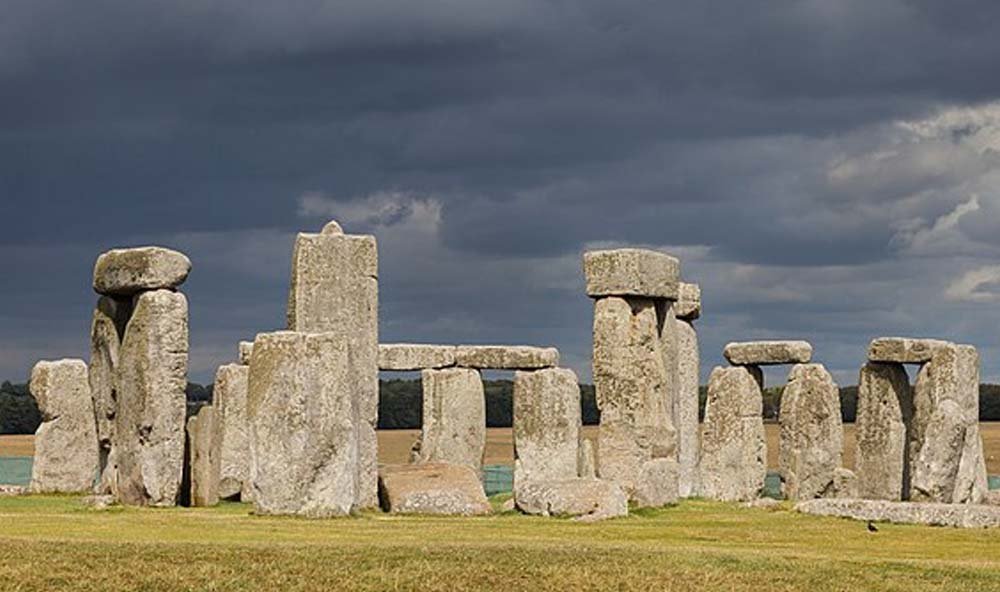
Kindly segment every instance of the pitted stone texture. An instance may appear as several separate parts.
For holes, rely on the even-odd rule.
[[[581,439],[578,451],[579,452],[578,463],[578,477],[592,479],[596,478],[596,456],[593,443],[590,439],[582,438]]]
[[[839,390],[828,371],[820,364],[797,364],[791,370],[781,400],[779,417],[780,423],[779,468],[784,496],[791,501],[833,496],[835,471],[842,466],[843,432]]]
[[[571,479],[578,477],[579,445],[582,424],[581,418],[580,391],[576,375],[572,370],[559,368],[530,371],[519,371],[515,373],[513,389],[513,426],[515,463],[514,486],[536,480],[545,481]]]
[[[382,508],[391,513],[405,513],[466,516],[489,514],[492,510],[476,472],[467,466],[444,463],[427,463],[415,465],[382,465],[379,470],[379,485]]]
[[[810,362],[812,354],[812,346],[806,341],[757,341],[755,342],[737,342],[727,344],[724,349],[724,356],[732,365],[758,365],[803,364]]]
[[[300,233],[295,241],[288,306],[288,328],[293,331],[312,333],[330,332],[345,338],[349,344],[350,384],[360,417],[365,421],[358,426],[358,448],[357,507],[374,507],[378,505],[377,488],[376,428],[378,407],[378,314],[377,245],[374,237],[366,235],[351,235],[332,232],[318,234]]]
[[[219,464],[219,497],[224,498],[238,497],[245,502],[252,500],[252,490],[250,479],[249,427],[246,410],[248,391],[249,367],[238,364],[230,364],[218,367],[215,379],[213,393],[213,406],[215,410],[215,447],[217,451]]]
[[[98,442],[86,363],[80,360],[39,361],[33,368],[30,384],[30,389],[43,419],[35,434],[35,451],[30,487],[34,493],[62,493],[91,491],[98,469]]]
[[[648,461],[643,463],[636,489],[632,497],[638,507],[660,507],[678,502],[678,476],[679,468],[676,460],[662,458]]]
[[[975,528],[1000,527],[1000,507],[984,505],[898,502],[877,500],[843,499],[815,499],[798,503],[795,507],[796,511],[812,515],[844,517],[864,521],[882,521],[901,524],[916,524],[965,528]]]
[[[757,498],[764,485],[766,470],[766,445],[762,414],[762,397],[759,383],[754,373],[748,367],[716,367],[710,375],[704,422],[702,426],[700,470],[700,494],[705,497],[725,501],[745,501]]]
[[[901,501],[906,491],[908,497],[910,475],[907,448],[907,430],[913,416],[913,395],[906,371],[900,364],[868,362],[860,371],[856,420],[856,452],[855,456],[858,491],[858,496],[865,499]]]
[[[98,299],[93,315],[91,329],[91,353],[88,377],[93,404],[99,445],[99,468],[101,475],[96,491],[115,494],[115,466],[113,460],[112,446],[118,395],[118,379],[117,375],[121,346],[127,324],[132,312],[132,299],[103,296]]]
[[[670,392],[671,384],[665,362],[656,302],[648,299],[628,299],[609,297],[595,301],[593,340],[593,370],[597,401],[601,416],[598,439],[598,474],[601,478],[617,481],[629,495],[634,491],[644,462],[657,458],[676,458],[676,434],[671,421]]]
[[[856,474],[852,471],[848,469],[840,467],[835,470],[832,487],[824,497],[846,499],[853,499],[858,498],[858,480]]]
[[[242,365],[248,366],[250,363],[253,351],[253,342],[247,341],[240,341],[238,348],[238,362]]]
[[[922,364],[930,361],[935,351],[941,347],[950,345],[946,341],[931,339],[920,339],[897,337],[883,337],[874,339],[870,344],[868,351],[868,359],[873,362]]]
[[[664,253],[642,249],[617,249],[585,252],[583,261],[587,295],[593,297],[618,296],[631,296],[647,298],[664,298],[674,300],[678,298],[680,267],[678,259]]]
[[[700,357],[698,339],[695,329],[690,322],[678,319],[676,328],[677,334],[677,367],[674,425],[677,433],[679,470],[678,477],[678,493],[682,498],[694,495],[697,491],[699,447],[699,399]]]
[[[989,489],[982,438],[978,423],[966,427],[963,452],[956,477],[952,503],[983,503],[987,496]]]
[[[451,345],[411,344],[379,344],[378,357],[379,370],[396,371],[413,371],[427,369],[435,369],[454,366],[455,362],[456,347]]]
[[[454,464],[467,466],[478,472],[482,467],[486,438],[486,424],[485,395],[481,376],[478,370],[462,368],[450,368],[437,370],[423,370],[422,375],[423,403],[423,418],[419,456],[421,463],[434,462]]]
[[[191,263],[187,256],[179,252],[161,247],[150,246],[136,248],[114,249],[100,255],[95,265],[93,277],[93,289],[100,294],[115,296],[129,296],[143,291],[163,289],[175,289],[186,280],[191,269]]]
[[[197,414],[189,418],[187,422],[188,456],[190,483],[190,505],[196,507],[205,507],[217,505],[219,501],[219,454],[213,445],[218,425],[215,409],[208,404],[200,408]]]
[[[359,455],[358,423],[363,423],[352,395],[348,341],[341,336],[331,333],[311,334],[285,331],[258,335],[254,345],[254,359],[249,371],[247,412],[250,434],[252,496],[257,512],[263,514],[288,514],[315,518],[346,515],[356,508]]]
[[[569,480],[546,482],[531,482],[517,489],[514,493],[515,504],[520,511],[529,514],[548,516],[571,516],[582,521],[593,521],[628,516],[628,496],[616,483],[608,480],[579,478]]]
[[[687,321],[693,321],[699,319],[701,312],[701,295],[700,286],[695,283],[680,282],[677,301],[674,304],[675,315],[679,319]]]
[[[461,345],[456,348],[455,359],[456,365],[467,368],[488,369],[527,370],[555,367],[559,365],[559,351],[555,348],[547,347],[493,345]]]
[[[184,460],[186,397],[188,355],[188,309],[185,295],[168,290],[155,290],[136,296],[134,310],[127,326],[119,357],[118,382],[118,395],[113,445],[118,500],[124,505],[175,506],[180,490]]]

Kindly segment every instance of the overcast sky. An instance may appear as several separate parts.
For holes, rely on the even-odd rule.
[[[684,277],[703,287],[704,313],[699,323],[704,375],[719,362],[726,341],[762,338],[807,338],[841,384],[854,384],[870,338],[892,334],[949,338],[979,346],[985,379],[1000,381],[1000,2],[843,0],[736,2],[481,0],[207,1],[6,0],[0,25],[0,379],[24,380],[38,358],[88,357],[92,266],[98,254],[111,247],[159,244],[183,250],[195,264],[184,290],[191,304],[191,379],[209,382],[217,365],[234,359],[237,341],[283,325],[293,236],[336,217],[348,232],[373,233],[379,238],[382,341],[552,344],[585,381],[590,379],[592,305],[583,292],[581,252],[602,245],[647,245],[681,257]]]

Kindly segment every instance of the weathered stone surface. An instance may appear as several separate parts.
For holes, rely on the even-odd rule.
[[[467,368],[491,369],[528,370],[555,367],[559,365],[559,353],[556,348],[546,347],[495,345],[461,345],[456,348],[455,357],[456,365]]]
[[[100,494],[86,496],[80,499],[80,502],[83,506],[93,510],[105,510],[117,504],[115,496],[111,495],[98,495]]]
[[[357,507],[377,507],[377,445],[375,433],[378,408],[378,316],[377,245],[374,237],[366,235],[349,235],[336,232],[337,225],[328,224],[321,234],[299,233],[293,255],[288,307],[288,326],[290,330],[311,333],[331,332],[347,339],[349,344],[350,388],[363,422],[358,427]]]
[[[656,301],[646,299],[628,299],[609,297],[595,301],[593,340],[593,370],[597,401],[601,414],[598,441],[598,474],[601,478],[617,481],[629,495],[634,491],[644,462],[656,458],[676,458],[676,435],[671,421],[670,392],[671,384],[665,361]]]
[[[35,452],[30,487],[30,491],[38,493],[73,492],[91,491],[98,469],[98,442],[86,363],[81,360],[66,360],[38,362],[33,368],[30,384],[30,389],[43,419],[35,434]]]
[[[982,503],[986,505],[995,506],[1000,506],[1000,490],[989,490],[985,495]]]
[[[378,365],[380,370],[395,371],[413,371],[427,369],[435,369],[454,366],[455,362],[456,347],[452,345],[410,344],[379,344],[378,357]]]
[[[964,449],[966,426],[961,409],[954,401],[946,400],[940,402],[926,427],[920,453],[913,467],[912,488],[910,498],[915,501],[926,501],[944,503],[952,503],[959,467]]]
[[[724,356],[732,365],[759,365],[802,364],[810,362],[812,354],[812,346],[806,341],[757,341],[755,342],[736,342],[727,344],[724,349]]]
[[[486,438],[485,396],[481,376],[478,370],[463,368],[449,368],[436,370],[423,370],[422,375],[423,403],[423,419],[419,454],[420,462],[434,462],[464,465],[477,471],[481,470]]]
[[[27,495],[29,492],[28,488],[16,485],[0,484],[0,497],[10,497],[23,495]]]
[[[844,499],[815,499],[798,503],[795,507],[796,511],[812,515],[845,517],[863,521],[884,521],[893,523],[972,528],[1000,527],[1000,507],[984,505],[898,502],[878,500]]]
[[[250,367],[248,384],[247,417],[250,428],[250,475],[256,512],[263,514],[290,514],[316,518],[345,515],[357,506],[357,488],[359,457],[358,425],[365,422],[359,414],[352,392],[354,377],[350,371],[348,339],[333,333],[310,334],[284,331],[258,335],[255,341],[253,362]]]
[[[742,507],[752,509],[776,510],[781,508],[782,502],[773,498],[759,498],[740,504]]]
[[[231,364],[218,367],[215,379],[213,393],[213,406],[215,410],[215,442],[214,446],[217,451],[219,466],[219,497],[230,498],[237,496],[244,502],[252,500],[252,490],[250,479],[249,427],[246,409],[248,393],[249,367],[238,364]]]
[[[956,477],[952,503],[984,503],[989,491],[989,487],[982,439],[978,424],[972,424],[966,428],[962,456]]]
[[[379,471],[379,489],[382,507],[390,513],[407,513],[470,516],[491,513],[491,509],[476,471],[467,466],[444,463],[427,463],[415,465],[381,465]]]
[[[699,445],[699,401],[700,355],[697,335],[692,323],[679,319],[676,326],[677,338],[677,361],[676,396],[674,408],[674,424],[677,434],[679,472],[678,477],[678,494],[682,497],[689,497],[697,492]]]
[[[678,502],[678,475],[679,469],[677,461],[671,459],[661,458],[647,461],[643,463],[639,478],[637,482],[635,491],[632,497],[638,507],[660,507]]]
[[[546,481],[572,479],[578,477],[579,449],[582,423],[581,418],[580,391],[576,375],[572,370],[560,368],[531,371],[519,371],[515,373],[513,389],[513,430],[515,463],[514,486],[534,480]]]
[[[757,498],[763,487],[766,473],[766,445],[762,414],[762,397],[759,383],[754,373],[747,367],[717,367],[712,370],[709,382],[704,422],[702,426],[700,472],[700,492],[703,497],[726,501],[745,501]]]
[[[547,516],[573,516],[581,520],[592,521],[628,516],[628,496],[616,483],[606,480],[581,478],[568,480],[547,482],[530,482],[517,489],[514,493],[515,502],[518,509],[524,513]]]
[[[133,307],[131,298],[117,298],[103,296],[98,299],[93,315],[91,329],[91,355],[88,370],[88,377],[94,409],[99,445],[99,464],[100,476],[96,491],[113,494],[116,490],[115,480],[116,476],[112,450],[117,402],[117,371],[122,339]]]
[[[840,467],[835,470],[832,486],[828,493],[825,497],[831,498],[852,499],[858,498],[858,480],[856,474],[852,471],[848,469]]]
[[[158,290],[143,293],[136,297],[134,311],[128,323],[119,357],[118,384],[113,447],[118,498],[123,504],[167,506],[176,504],[180,490],[184,458],[187,372],[188,356],[188,309],[185,295],[167,290]]]
[[[239,364],[247,366],[250,364],[253,350],[253,342],[249,341],[241,341],[239,344],[238,360]]]
[[[186,280],[191,269],[191,263],[187,256],[179,252],[161,247],[150,246],[136,248],[114,249],[100,255],[95,265],[93,277],[93,289],[100,294],[115,296],[130,296],[142,291],[177,288]]]
[[[701,312],[701,295],[700,286],[695,283],[680,282],[678,296],[677,300],[674,304],[675,315],[679,319],[687,321],[693,321],[699,319]]]
[[[578,450],[579,454],[578,459],[578,476],[582,478],[592,479],[596,478],[596,457],[593,442],[589,439],[585,438],[581,438],[580,444]]]
[[[587,295],[593,297],[618,296],[677,299],[679,287],[680,264],[677,259],[664,253],[642,249],[617,249],[585,252],[583,262]]]
[[[188,460],[190,483],[190,506],[205,507],[217,505],[219,501],[219,454],[213,445],[218,425],[214,407],[206,404],[200,408],[197,414],[187,420]]]
[[[856,420],[856,452],[855,456],[858,492],[858,496],[865,499],[877,499],[895,501],[902,501],[905,491],[908,497],[910,476],[909,469],[907,430],[913,416],[913,393],[905,370],[900,364],[868,362],[860,371]]]
[[[781,400],[779,417],[780,423],[779,468],[784,496],[790,501],[833,496],[835,472],[841,466],[843,443],[843,430],[838,386],[822,364],[797,364],[791,370]]]
[[[888,363],[904,363],[921,364],[929,361],[938,348],[949,345],[946,341],[930,339],[918,339],[898,337],[881,337],[873,340],[869,345],[868,356],[869,361]]]

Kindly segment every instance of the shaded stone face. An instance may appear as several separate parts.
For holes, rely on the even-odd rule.
[[[456,346],[450,345],[416,344],[379,344],[378,355],[378,365],[380,370],[395,371],[413,371],[427,369],[434,369],[455,366]]]
[[[30,392],[35,399],[42,417],[42,422],[37,429],[34,442],[35,452],[29,491],[36,493],[67,493],[86,492],[92,489],[98,469],[98,439],[86,365],[82,360],[60,360],[55,362],[41,361],[34,366],[30,382]]]
[[[219,497],[224,498],[239,496],[243,502],[252,500],[252,490],[249,477],[250,454],[249,449],[249,428],[246,410],[248,392],[249,366],[230,364],[219,367],[216,374],[213,392],[213,406],[215,410],[215,448],[218,452],[219,472]]]
[[[628,514],[628,497],[615,481],[579,478],[559,481],[539,481],[528,483],[515,492],[515,505],[523,513],[546,516],[572,516],[585,521],[593,521],[625,516]]]
[[[868,359],[873,362],[894,363],[905,363],[922,364],[930,361],[936,349],[950,345],[945,341],[930,339],[919,339],[896,337],[883,337],[875,339],[869,344]]]
[[[516,372],[514,380],[513,401],[513,423],[515,463],[514,488],[531,481],[572,479],[578,477],[579,445],[582,424],[579,387],[576,375],[572,370],[559,368]]]
[[[781,398],[779,464],[783,492],[788,500],[798,500],[834,496],[836,472],[841,466],[843,442],[843,434],[839,390],[832,377],[821,364],[798,364],[792,368]]]
[[[191,262],[183,253],[160,247],[151,246],[137,248],[115,249],[100,255],[95,265],[93,279],[93,289],[100,294],[112,296],[131,296],[143,291],[165,289],[174,289],[183,284],[191,270]]]
[[[555,367],[559,362],[559,354],[558,349],[527,346],[481,345],[459,345],[456,350],[455,357],[456,365],[465,368],[509,370],[528,370]]]
[[[249,366],[253,350],[253,342],[241,341],[238,346],[238,360],[239,364]]]
[[[678,320],[676,324],[677,340],[677,361],[676,396],[674,403],[674,423],[677,434],[679,471],[678,476],[678,494],[682,497],[692,496],[697,490],[699,447],[699,401],[700,355],[697,334],[692,324],[688,321]]]
[[[190,468],[190,506],[205,507],[217,505],[219,501],[219,454],[213,445],[218,427],[217,418],[213,406],[206,405],[202,407],[196,415],[189,418],[187,424],[188,454],[188,464]]]
[[[485,397],[481,375],[477,370],[462,368],[448,368],[437,370],[423,370],[422,375],[423,401],[423,419],[419,457],[420,463],[439,462],[468,466],[476,472],[481,471],[486,439],[486,422]]]
[[[119,357],[116,412],[113,445],[118,499],[124,504],[166,506],[175,505],[179,495],[184,459],[187,372],[188,356],[188,310],[185,295],[168,290],[156,290],[139,294],[134,301],[134,310],[127,326]]]
[[[756,374],[751,367],[715,367],[710,376],[704,421],[701,433],[700,494],[705,497],[725,501],[746,501],[755,499],[763,488],[766,471],[766,445],[762,414],[762,395]]]
[[[331,333],[311,334],[285,331],[258,335],[254,345],[253,362],[250,367],[248,385],[247,416],[250,429],[251,477],[255,510],[262,514],[289,514],[315,518],[346,515],[356,507],[359,457],[358,444],[358,425],[365,421],[358,414],[351,387],[354,379],[350,371],[349,346],[345,337]]]
[[[757,341],[755,342],[736,342],[727,344],[724,349],[724,356],[732,365],[757,365],[804,364],[811,360],[812,352],[812,346],[806,341]]]
[[[900,364],[868,362],[860,371],[856,420],[856,467],[858,494],[861,498],[898,501],[909,497],[909,479],[908,428],[913,418],[913,395],[906,371]]]
[[[676,460],[664,458],[650,460],[643,463],[634,493],[632,497],[638,507],[660,507],[678,502],[678,476],[679,468]]]
[[[127,324],[132,312],[132,299],[103,296],[98,299],[93,315],[91,330],[91,354],[88,376],[100,446],[99,450],[101,475],[98,491],[112,493],[116,490],[115,483],[115,468],[111,461],[118,393],[118,379],[117,375],[121,345]]]
[[[379,490],[382,508],[391,513],[406,513],[465,516],[489,514],[492,509],[486,497],[477,472],[467,466],[442,463],[428,463],[413,465],[382,465],[379,470]]]
[[[701,312],[701,293],[699,284],[692,283],[680,282],[679,287],[678,297],[674,307],[676,318],[688,321],[693,321],[699,319]]]
[[[676,258],[660,252],[642,249],[616,249],[585,252],[583,263],[587,295],[593,297],[620,296],[631,296],[647,298],[662,298],[674,300],[678,298],[680,267],[680,263]]]

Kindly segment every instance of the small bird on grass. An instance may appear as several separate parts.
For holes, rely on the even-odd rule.
[[[870,521],[867,521],[867,530],[872,533],[878,532],[878,528],[874,525],[872,521],[868,520]]]

